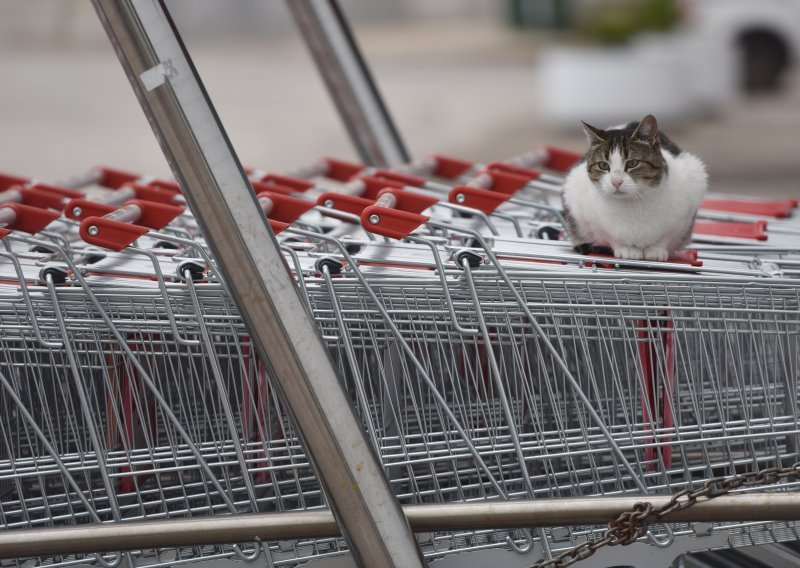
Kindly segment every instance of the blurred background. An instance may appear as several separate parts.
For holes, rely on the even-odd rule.
[[[708,162],[714,191],[769,196],[800,195],[800,76],[793,65],[800,54],[800,2],[794,0],[390,0],[340,0],[407,146],[415,157],[434,151],[480,160],[506,159],[544,142],[583,151],[585,145],[579,119],[604,127],[654,113],[669,136]],[[102,164],[166,176],[169,170],[88,0],[3,0],[0,9],[0,169],[52,182]],[[285,172],[324,155],[356,158],[341,123],[282,0],[166,0],[243,164]]]

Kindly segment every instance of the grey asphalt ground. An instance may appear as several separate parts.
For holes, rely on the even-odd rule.
[[[458,23],[447,25],[366,25],[355,30],[403,136],[414,156],[436,151],[481,160],[504,159],[544,142],[582,150],[585,144],[579,126],[570,131],[551,131],[537,100],[537,79],[533,63],[550,38],[510,32],[501,27]],[[166,176],[169,170],[111,49],[105,49],[101,29],[84,26],[81,40],[0,46],[0,169],[54,181],[83,171],[98,163]],[[214,103],[244,164],[279,171],[291,170],[323,155],[356,158],[304,47],[293,33],[276,38],[214,39],[187,37],[187,42]],[[800,188],[800,75],[793,75],[782,92],[757,99],[740,99],[714,117],[695,121],[668,132],[680,144],[701,156],[709,165],[713,190],[767,196],[799,196]]]

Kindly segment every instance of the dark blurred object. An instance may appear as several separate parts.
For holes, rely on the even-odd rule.
[[[567,28],[571,22],[570,16],[571,10],[570,2],[566,0],[510,0],[510,16],[511,22],[514,27],[526,29],[540,29],[559,30]]]
[[[592,40],[607,44],[616,44],[625,43],[636,34],[647,31],[667,31],[673,28],[679,21],[679,12],[677,4],[674,0],[607,0],[591,5],[586,5],[577,19],[578,30],[584,35]]]
[[[739,37],[739,45],[742,55],[742,82],[745,90],[752,93],[775,90],[779,85],[790,63],[790,56],[788,46],[781,36],[771,29],[754,29],[746,32]]]

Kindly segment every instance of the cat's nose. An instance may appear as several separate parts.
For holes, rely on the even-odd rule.
[[[619,189],[623,182],[624,181],[620,178],[612,178],[611,181],[612,185],[617,189]]]

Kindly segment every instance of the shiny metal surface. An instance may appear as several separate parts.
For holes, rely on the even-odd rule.
[[[383,471],[359,425],[337,379],[336,373],[311,317],[303,307],[272,233],[268,230],[263,213],[198,76],[162,3],[151,0],[132,1],[92,0],[95,7],[147,117],[220,266],[227,283],[259,349],[269,361],[272,376],[277,379],[303,437],[329,501],[358,560],[365,566],[422,566],[422,562],[416,542],[384,478]],[[153,81],[153,69],[161,70],[164,82]],[[121,544],[107,545],[116,550]],[[128,536],[131,527],[122,529]]]
[[[50,529],[5,531],[0,534],[0,558],[147,548],[204,545],[237,541],[250,542],[295,538],[331,537],[339,534],[336,522],[330,511],[321,510],[180,520],[136,522]],[[536,527],[607,523],[643,499],[634,496],[590,499],[566,499],[485,502],[410,506],[403,509],[414,532]],[[714,522],[733,521],[800,520],[800,495],[783,493],[720,496],[714,500],[698,502],[694,507],[666,516],[666,520],[673,522],[691,521]],[[670,496],[647,498],[656,507],[665,504]]]
[[[375,166],[396,166],[409,161],[409,156],[360,51],[337,0],[290,0],[288,5],[313,57],[360,157],[365,163]]]

